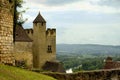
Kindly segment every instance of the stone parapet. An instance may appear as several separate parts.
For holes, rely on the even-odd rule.
[[[120,80],[120,69],[112,69],[108,70],[104,70],[92,71],[86,71],[75,73],[68,74],[62,73],[42,73],[50,76],[51,76],[57,79],[58,80]]]

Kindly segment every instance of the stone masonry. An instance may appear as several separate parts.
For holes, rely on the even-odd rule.
[[[36,69],[41,69],[46,62],[49,61],[56,61],[56,29],[47,29],[46,31],[46,22],[44,18],[42,17],[40,13],[38,15],[33,22],[33,50],[32,48],[33,52],[33,67]]]
[[[68,74],[64,73],[42,73],[48,75],[57,79],[58,80],[120,80],[120,69],[107,69],[109,70],[104,70],[90,71],[86,71],[75,73]]]
[[[12,55],[13,51],[12,53],[13,49],[13,11],[14,1],[12,0],[0,0],[0,63],[11,64],[15,63],[14,62],[14,57]]]

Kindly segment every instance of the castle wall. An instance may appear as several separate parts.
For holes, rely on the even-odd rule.
[[[25,31],[29,37],[30,38],[33,40],[33,29],[25,29]]]
[[[32,67],[33,63],[33,59],[32,55],[33,57],[32,52],[32,42],[15,42],[14,45],[14,54],[15,60],[20,61],[26,61],[27,67]]]
[[[13,52],[13,12],[14,8],[13,10],[14,5],[14,1],[12,0],[0,0],[0,62],[8,64],[13,64],[14,62],[13,58],[14,58],[12,54]]]
[[[29,37],[33,40],[33,48],[32,46],[33,52],[33,66],[34,68],[38,68],[38,69],[42,68],[43,65],[48,61],[55,61],[56,59],[56,29],[50,29],[50,28],[46,30],[46,23],[34,23],[33,27],[34,25],[34,28],[32,29],[25,29],[25,31]],[[51,48],[51,50],[47,49],[49,48],[48,46],[52,47]]]
[[[56,29],[52,29],[48,28],[46,32],[46,37],[47,35],[46,39],[47,37],[47,46],[46,44],[47,49],[47,53],[49,56],[48,57],[49,61],[55,61],[56,59]],[[50,47],[51,50],[49,50]]]
[[[42,67],[46,62],[47,61],[52,61],[56,60],[56,33],[55,29],[50,30],[50,34],[49,31],[46,35],[46,21],[42,18],[43,17],[39,14],[37,19],[35,20],[34,24],[34,28],[32,29],[25,30],[28,35],[33,41],[34,42],[14,42],[14,44],[13,43],[13,27],[14,5],[14,0],[0,0],[0,62],[8,64],[11,64],[15,63],[15,60],[27,60],[27,64],[30,65],[33,63],[31,62],[33,59],[34,67],[35,68],[42,68]],[[48,46],[51,46],[50,51],[49,53],[48,49]],[[17,38],[15,39],[19,40],[19,38]],[[13,50],[13,45],[14,47],[14,49]],[[33,33],[34,30],[34,35]],[[22,38],[21,36],[20,38]]]
[[[120,80],[120,69],[117,69],[113,70],[106,70],[92,71],[88,71],[84,72],[86,71],[81,72],[68,74],[62,73],[43,73],[45,74],[53,77],[57,79],[58,80]]]

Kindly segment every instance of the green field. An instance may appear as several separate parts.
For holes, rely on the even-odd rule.
[[[48,76],[37,73],[30,71],[29,71],[22,69],[10,66],[2,65],[0,63],[0,80],[55,80],[55,79]]]

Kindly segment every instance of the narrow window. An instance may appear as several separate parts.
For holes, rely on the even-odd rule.
[[[44,23],[42,21],[41,25],[43,26]]]
[[[18,37],[18,33],[16,33],[15,36]]]
[[[51,45],[48,45],[48,50],[47,51],[48,53],[52,53],[52,49]]]
[[[32,35],[33,34],[33,30],[31,30]]]

